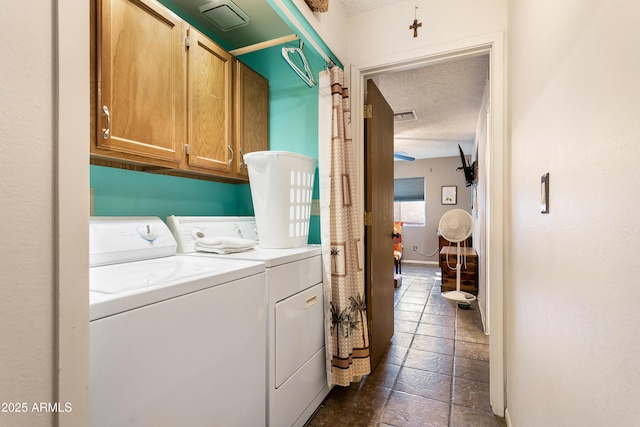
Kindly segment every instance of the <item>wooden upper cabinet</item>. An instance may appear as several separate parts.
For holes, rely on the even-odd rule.
[[[92,94],[91,104],[92,128],[91,161],[96,164],[229,181],[246,181],[248,176],[242,153],[268,149],[268,120],[269,82],[155,0],[95,0],[91,7],[92,40],[91,63]]]
[[[188,55],[188,144],[187,157],[188,167],[192,169],[202,169],[232,174],[234,157],[238,154],[232,145],[231,133],[232,129],[232,55],[191,27],[188,31],[189,40]]]
[[[268,150],[269,81],[240,61],[235,60],[235,77],[234,110],[235,125],[234,136],[235,144],[238,148],[238,155],[235,163],[236,167],[235,171],[236,176],[248,177],[247,167],[243,160],[242,156],[250,152]]]
[[[96,154],[123,153],[119,157],[136,161],[148,159],[150,164],[179,164],[183,157],[183,147],[186,138],[185,55],[184,39],[186,32],[186,24],[167,9],[152,0],[99,0],[98,4],[97,55],[97,105],[96,148],[91,149]]]

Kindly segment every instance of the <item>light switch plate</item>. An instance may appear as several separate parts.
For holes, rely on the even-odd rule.
[[[541,213],[548,214],[549,212],[549,173],[545,173],[541,178]]]

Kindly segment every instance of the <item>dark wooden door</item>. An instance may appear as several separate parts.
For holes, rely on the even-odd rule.
[[[393,227],[393,111],[371,79],[367,80],[367,105],[371,107],[371,118],[365,118],[365,208],[369,218],[365,224],[366,259],[365,282],[368,313],[371,363],[373,370],[386,350],[394,332],[394,320],[393,243],[392,239]]]

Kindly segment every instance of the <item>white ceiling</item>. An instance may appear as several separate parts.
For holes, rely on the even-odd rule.
[[[488,76],[488,55],[453,60],[402,71],[388,72],[372,76],[374,81],[395,113],[414,110],[418,120],[408,121],[396,121],[394,134],[395,140],[394,151],[405,152],[411,157],[420,158],[448,157],[459,155],[458,143],[467,155],[472,154],[483,95]]]

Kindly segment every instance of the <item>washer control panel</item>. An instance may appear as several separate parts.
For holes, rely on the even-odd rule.
[[[94,266],[176,255],[177,244],[172,234],[164,222],[159,217],[90,217],[90,266]]]
[[[166,220],[168,227],[172,231],[177,242],[177,253],[188,253],[195,252],[194,244],[197,239],[207,237],[207,238],[224,237],[236,237],[253,240],[259,245],[259,241],[254,217],[243,217],[239,216],[229,217],[187,217],[169,216]]]

